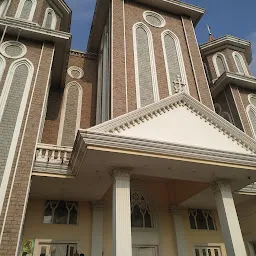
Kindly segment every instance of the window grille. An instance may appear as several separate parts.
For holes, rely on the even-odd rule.
[[[191,229],[206,230],[216,230],[216,227],[214,219],[211,210],[197,209],[190,209],[189,212],[189,217],[190,225]]]
[[[44,218],[43,223],[60,224],[71,224],[76,225],[78,222],[78,202],[70,201],[55,201],[50,200],[46,201],[44,213]]]

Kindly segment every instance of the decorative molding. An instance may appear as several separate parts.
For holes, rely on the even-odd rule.
[[[104,123],[88,129],[87,132],[100,132],[107,133],[118,134],[122,131],[124,131],[156,117],[174,109],[181,106],[185,107],[189,110],[196,115],[198,115],[216,129],[230,138],[235,141],[249,152],[256,152],[256,146],[255,141],[240,130],[236,127],[231,124],[226,120],[190,96],[185,93],[180,93],[170,96],[160,101],[140,109],[131,112],[116,118]]]
[[[67,73],[68,71],[68,75],[72,78],[76,79],[80,79],[83,78],[84,74],[84,71],[79,67],[75,66],[71,66],[70,68],[69,66]],[[74,74],[73,76],[72,71],[74,71],[79,72],[79,73],[78,77],[74,77]]]
[[[133,25],[133,42],[134,52],[135,72],[136,91],[137,107],[137,108],[141,108],[140,90],[139,75],[138,63],[137,44],[137,35],[136,33],[138,28],[142,28],[146,33],[148,38],[148,42],[149,52],[151,71],[152,83],[153,88],[154,100],[155,102],[159,101],[159,94],[157,76],[155,58],[153,40],[152,34],[150,30],[144,23],[140,22],[139,22]]]
[[[256,107],[253,107],[255,106],[251,104],[247,106],[246,109],[246,113],[248,117],[249,122],[252,132],[252,133],[255,139],[256,137],[256,127],[254,127],[255,123],[254,125],[253,122],[249,114],[250,109],[251,110],[255,116],[255,121],[256,119]]]
[[[91,204],[92,209],[94,210],[103,211],[104,209],[104,201],[92,201]]]
[[[166,47],[164,38],[165,36],[169,36],[174,40],[176,49],[177,56],[179,64],[181,79],[182,84],[187,85],[185,86],[184,87],[184,91],[188,93],[189,93],[188,82],[186,74],[185,66],[179,39],[178,38],[173,32],[169,30],[166,30],[161,33],[162,49],[163,47],[163,49],[165,64],[167,78],[169,93],[170,96],[176,92],[172,92],[172,83],[175,81],[170,81],[169,70],[169,65],[166,52]]]
[[[43,22],[42,26],[45,27],[46,29],[50,29],[54,30],[56,27],[57,21],[57,17],[55,11],[51,8],[47,7],[49,8],[46,8]],[[47,17],[50,12],[52,15],[52,19],[51,26],[50,28],[46,28],[45,25],[46,27]]]
[[[85,58],[96,60],[97,60],[97,54],[86,52],[84,52],[76,50],[70,50],[70,55],[73,56]]]
[[[172,215],[180,215],[182,214],[184,210],[183,207],[180,206],[175,204],[170,204],[169,207],[169,213]]]
[[[113,179],[116,180],[130,181],[130,175],[131,169],[129,168],[117,168],[119,169],[114,169],[112,173]]]
[[[12,59],[17,59],[21,58],[26,55],[27,51],[27,47],[22,43],[17,41],[7,41],[3,43],[2,43],[0,47],[0,52],[6,57]],[[12,46],[20,48],[21,52],[21,53],[16,56],[11,56],[6,52],[6,48]]]
[[[232,191],[231,190],[230,182],[231,183],[229,180],[219,180],[214,182],[211,185],[212,189],[214,193],[220,192],[224,190]]]
[[[21,19],[23,18],[20,18],[20,16],[22,12],[25,2],[29,0],[26,0],[20,0],[15,16],[15,18],[17,18]],[[29,1],[32,1],[32,7],[30,11],[30,14],[27,20],[29,21],[32,21],[33,19],[33,18],[37,4],[37,0],[31,0]],[[25,20],[27,19],[23,19],[24,20]]]
[[[221,57],[222,61],[223,59],[223,64],[224,64],[226,69],[225,71],[229,72],[229,70],[228,63],[227,63],[225,55],[220,52],[217,52],[217,53],[213,55],[212,59],[215,70],[217,77],[219,77],[223,74],[220,74],[219,68],[217,62],[217,57]]]
[[[184,92],[184,88],[186,87],[186,84],[182,82],[180,75],[177,75],[177,79],[173,82],[174,86],[175,93],[179,93]]]
[[[162,17],[163,16],[155,12],[147,10],[148,11],[144,11],[143,13],[143,17],[146,22],[150,25],[154,27],[161,28],[165,26],[166,24],[166,23],[165,19]],[[153,24],[153,23],[148,20],[148,16],[151,16],[159,20],[160,24],[160,25]]]
[[[237,70],[239,74],[244,75],[250,76],[250,75],[247,68],[243,58],[240,53],[239,53],[236,51],[235,50],[232,54]],[[237,56],[238,57],[244,72],[242,73],[240,72],[238,63],[237,62],[235,56]]]
[[[4,58],[0,55],[0,82],[1,82],[4,71],[6,66],[6,62]]]

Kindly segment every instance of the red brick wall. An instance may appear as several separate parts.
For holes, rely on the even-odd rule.
[[[0,225],[3,232],[2,242],[0,246],[0,255],[15,255],[16,248],[18,243],[18,238],[20,230],[22,226],[22,217],[25,212],[25,205],[27,194],[30,184],[31,173],[35,151],[35,147],[37,142],[37,138],[40,122],[41,113],[43,105],[44,97],[46,91],[48,75],[51,68],[51,57],[53,53],[53,46],[49,44],[45,44],[43,49],[41,61],[39,70],[38,67],[42,45],[40,43],[32,45],[28,48],[28,52],[26,57],[34,64],[35,71],[34,74],[30,92],[23,121],[22,129],[20,134],[19,141],[16,151],[15,160],[12,169],[5,198],[4,206],[0,220]],[[35,80],[37,69],[38,71],[37,78],[33,92],[33,87]],[[9,200],[9,204],[8,208],[6,207],[8,198]],[[6,220],[3,226],[3,223],[4,215]],[[12,188],[12,194],[9,193]]]

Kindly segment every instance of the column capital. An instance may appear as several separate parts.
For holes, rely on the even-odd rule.
[[[104,207],[104,201],[92,201],[91,204],[92,209],[95,210],[103,211]]]
[[[112,175],[113,179],[116,180],[130,181],[130,175],[131,169],[129,168],[117,168],[113,170]]]
[[[169,207],[169,213],[172,215],[181,215],[183,211],[183,207],[180,206],[175,204],[170,204]]]
[[[231,190],[230,181],[231,180],[220,180],[213,182],[211,185],[212,189],[214,193],[226,190],[229,191]]]

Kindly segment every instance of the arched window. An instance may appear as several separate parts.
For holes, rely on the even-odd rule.
[[[217,103],[215,105],[214,103],[215,110],[218,115],[221,115],[222,111],[221,105]]]
[[[232,54],[237,68],[238,72],[239,73],[243,75],[249,75],[248,71],[246,67],[246,65],[242,56],[237,52],[233,52],[233,54]]]
[[[177,36],[172,32],[169,30],[167,30],[162,32],[161,37],[165,63],[167,77],[169,92],[170,96],[171,95],[178,92],[184,91],[188,92],[187,83],[188,85],[187,80],[184,63],[181,49],[179,40]]]
[[[155,61],[153,42],[151,31],[149,29],[145,24],[140,22],[141,23],[136,23],[133,27],[133,32],[134,54],[135,67],[136,85],[137,108],[143,107],[149,104],[151,104],[159,100],[159,96],[157,79]]]
[[[229,70],[226,60],[225,56],[221,53],[216,53],[213,57],[213,62],[215,69],[217,77],[219,77],[225,72],[229,71]]]
[[[1,82],[4,70],[6,66],[6,62],[4,58],[0,55],[0,82]]]
[[[48,29],[52,29],[54,30],[56,28],[57,18],[55,13],[53,9],[49,8],[47,8],[45,12],[44,20],[43,23],[43,27],[47,28]]]
[[[247,108],[247,113],[250,121],[251,127],[253,131],[254,137],[256,137],[256,95],[254,94],[250,94],[249,96],[248,94],[248,99],[250,103],[250,104]]]
[[[66,87],[64,92],[62,109],[59,129],[58,144],[59,145],[72,147],[74,143],[77,131],[80,127],[81,110],[82,102],[82,87],[76,82],[70,82]]]
[[[0,98],[0,138],[4,138],[4,143],[0,143],[0,159],[2,160],[2,164],[0,166],[0,173],[2,174],[0,177],[0,212],[2,205],[3,201],[8,182],[14,156],[24,115],[28,99],[33,74],[34,70],[32,63],[26,59],[20,59],[13,62],[10,67],[6,78],[2,92]]]
[[[15,16],[16,18],[20,18],[25,20],[32,21],[33,19],[34,14],[37,2],[35,1],[37,0],[21,0],[17,9],[16,15]]]
[[[223,111],[221,105],[219,103],[215,103],[214,105],[216,113],[221,116],[228,121],[233,124],[234,124],[234,122],[231,116],[228,112]]]
[[[137,190],[133,190],[131,193],[131,224],[133,228],[154,228],[153,218],[153,214],[150,208],[149,203],[146,199],[144,195],[143,195]]]
[[[0,0],[0,17],[4,16],[7,6],[8,2],[8,0]]]

